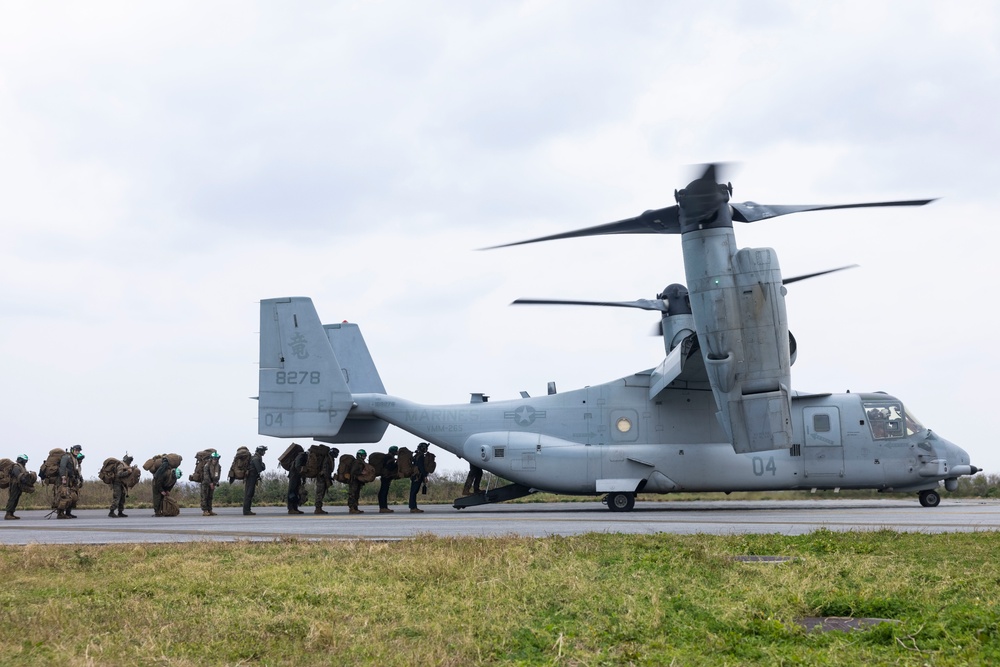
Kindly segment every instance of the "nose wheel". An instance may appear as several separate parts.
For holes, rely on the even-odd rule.
[[[604,500],[610,510],[614,512],[625,512],[630,511],[634,508],[635,502],[635,493],[615,492],[607,495]]]
[[[935,507],[939,505],[941,499],[939,493],[934,490],[925,490],[918,493],[920,504],[924,507]]]

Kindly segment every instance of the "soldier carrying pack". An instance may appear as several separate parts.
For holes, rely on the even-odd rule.
[[[205,464],[217,450],[213,448],[208,448],[196,453],[196,460],[195,469],[193,473],[189,475],[189,480],[194,482],[201,483],[203,479]]]
[[[303,477],[312,479],[318,477],[323,467],[324,459],[330,454],[330,449],[329,445],[315,444],[310,446],[306,463],[302,472]]]

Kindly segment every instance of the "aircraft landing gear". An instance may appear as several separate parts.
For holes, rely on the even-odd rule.
[[[635,502],[635,493],[614,492],[607,495],[604,500],[610,510],[614,512],[625,512],[630,511],[634,508]]]
[[[935,507],[939,505],[940,501],[940,494],[935,490],[925,490],[918,493],[920,504],[924,507]]]

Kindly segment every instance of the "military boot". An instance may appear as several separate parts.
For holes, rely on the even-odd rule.
[[[382,513],[392,513],[395,511],[394,510],[387,507],[382,507],[384,508],[380,508],[379,512]]]
[[[4,517],[4,520],[18,520],[21,518],[16,516],[15,516],[13,512],[7,512]]]
[[[127,518],[128,515],[124,514],[120,509],[117,514],[118,517],[121,518]]]
[[[117,516],[114,510],[110,510],[112,511],[109,511],[109,518],[117,518]]]
[[[324,515],[329,513],[321,508],[317,508],[314,510],[314,514],[320,515]]]
[[[351,507],[350,509],[349,507],[349,514],[359,514],[364,513],[363,511],[355,507]]]
[[[65,517],[73,519],[78,518],[76,515],[72,514],[70,510],[65,511]]]
[[[62,510],[57,510],[57,519],[67,519],[66,513]]]

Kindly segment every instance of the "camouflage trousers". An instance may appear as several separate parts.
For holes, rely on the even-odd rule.
[[[211,512],[213,509],[214,489],[214,485],[209,483],[203,483],[200,485],[201,511]]]
[[[113,496],[110,508],[111,513],[116,511],[120,513],[124,511],[125,504],[125,500],[128,494],[124,484],[120,482],[116,482],[112,484]]]

